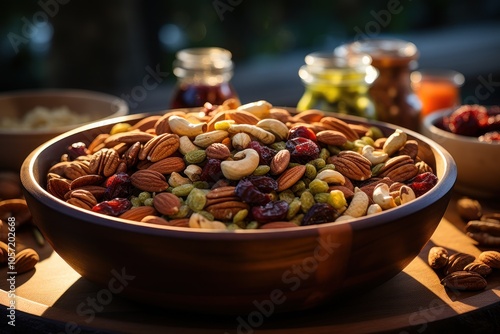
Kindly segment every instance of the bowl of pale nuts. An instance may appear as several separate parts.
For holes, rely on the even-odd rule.
[[[423,134],[445,148],[454,158],[458,172],[455,190],[465,195],[480,198],[498,198],[500,194],[500,173],[498,167],[498,158],[500,154],[500,107],[496,106],[468,105],[463,105],[456,108],[439,111],[430,114],[423,119],[422,130]]]
[[[37,90],[23,90],[0,93],[0,140],[3,148],[3,152],[0,158],[0,170],[7,170],[18,172],[26,156],[39,145],[60,134],[77,127],[86,124],[102,119],[120,116],[128,114],[128,106],[125,101],[117,97],[107,94],[93,91],[66,89],[41,89]]]
[[[275,107],[265,100],[245,104],[229,101],[221,105],[189,110],[178,109],[126,116],[78,128],[49,141],[30,154],[22,166],[21,177],[26,198],[36,224],[57,253],[83,277],[105,288],[117,272],[124,283],[119,295],[141,302],[176,310],[223,314],[243,314],[259,310],[262,305],[271,305],[276,312],[308,309],[329,302],[335,302],[340,295],[377,286],[397,274],[416,257],[430,238],[445,212],[456,177],[455,164],[450,155],[434,142],[414,132],[381,122],[312,110],[297,113],[290,109]]]

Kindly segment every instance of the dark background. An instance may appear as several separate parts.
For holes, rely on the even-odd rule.
[[[477,0],[455,1],[450,0],[318,1],[256,1],[244,0],[126,1],[41,0],[37,1],[3,1],[0,16],[0,91],[35,88],[79,88],[100,91],[122,96],[129,95],[136,86],[141,85],[149,69],[162,71],[162,79],[157,88],[148,91],[144,99],[134,101],[131,112],[158,110],[168,107],[175,78],[171,72],[175,52],[183,48],[199,46],[217,46],[229,49],[233,54],[235,69],[233,82],[243,102],[265,99],[276,105],[294,106],[304,90],[297,73],[308,52],[333,50],[336,46],[362,37],[399,37],[415,43],[420,51],[419,68],[448,68],[462,72],[467,79],[462,91],[462,100],[467,103],[500,104],[500,0]]]

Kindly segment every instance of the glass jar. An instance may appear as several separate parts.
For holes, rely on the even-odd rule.
[[[375,108],[368,92],[370,85],[377,76],[377,72],[370,64],[371,60],[369,56],[365,55],[361,55],[348,58],[336,56],[332,53],[315,52],[310,54],[305,57],[305,65],[300,68],[299,75],[305,87],[305,91],[298,103],[297,110],[302,111],[310,109],[316,109],[369,118],[375,118]]]
[[[379,75],[370,88],[370,95],[375,104],[376,112],[376,116],[378,120],[401,126],[415,131],[419,131],[422,105],[419,99],[412,88],[410,77],[411,72],[416,66],[416,62],[419,55],[417,48],[414,44],[406,41],[395,39],[369,39],[343,45],[336,48],[335,53],[342,56],[347,57],[355,56],[361,54],[369,54],[372,59],[372,65],[378,70]]]
[[[171,103],[171,108],[185,108],[200,107],[204,106],[207,102],[213,105],[219,105],[231,98],[235,98],[239,101],[238,96],[230,81],[233,75],[233,68],[232,55],[228,50],[215,47],[208,47],[206,48],[192,48],[179,51],[176,55],[176,59],[173,64],[173,73],[178,79],[177,85]]]

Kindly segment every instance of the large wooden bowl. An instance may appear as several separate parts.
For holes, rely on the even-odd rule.
[[[224,314],[248,314],[252,312],[269,313],[305,309],[333,300],[340,294],[371,288],[393,277],[415,258],[430,238],[445,212],[456,177],[456,169],[452,157],[437,144],[418,134],[408,130],[409,137],[420,141],[420,156],[434,169],[439,181],[433,189],[416,200],[392,210],[348,222],[308,226],[278,230],[246,230],[231,232],[213,232],[171,227],[155,226],[100,215],[71,206],[49,194],[45,189],[47,171],[68,145],[78,141],[88,142],[98,134],[109,131],[113,124],[121,122],[133,123],[151,114],[141,114],[122,117],[80,128],[62,135],[46,143],[31,153],[22,166],[21,175],[26,197],[35,222],[56,252],[83,277],[103,287],[103,298],[117,294],[142,302],[173,309]],[[373,122],[389,134],[397,127],[388,124]],[[360,123],[362,119],[337,116],[349,122]]]

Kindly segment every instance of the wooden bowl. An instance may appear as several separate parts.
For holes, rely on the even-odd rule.
[[[403,206],[377,214],[351,221],[273,230],[245,230],[226,232],[149,225],[101,215],[74,207],[50,195],[45,189],[47,171],[68,145],[78,141],[88,142],[98,134],[109,131],[113,124],[121,122],[135,123],[151,113],[121,117],[80,128],[62,135],[46,143],[31,153],[22,166],[21,176],[26,198],[35,222],[54,249],[68,264],[84,277],[102,287],[108,295],[118,294],[137,301],[177,310],[222,314],[241,314],[250,312],[271,313],[307,309],[334,299],[340,295],[376,286],[396,275],[416,257],[430,238],[445,212],[456,177],[456,169],[452,157],[434,142],[416,133],[407,130],[408,136],[420,142],[419,156],[432,166],[439,180],[436,186],[424,195]],[[389,134],[397,128],[385,123],[371,122]],[[361,119],[338,115],[347,122],[362,123]]]
[[[90,119],[88,123],[103,119],[126,115],[130,111],[125,101],[115,96],[91,91],[64,89],[52,89],[50,90],[32,90],[8,92],[0,94],[0,108],[2,117],[11,117],[21,119],[25,114],[38,107],[43,107],[51,109],[66,107],[74,113],[88,115]],[[0,158],[0,169],[6,169],[18,172],[24,160],[36,147],[60,134],[73,129],[85,123],[39,129],[20,129],[16,128],[0,129],[0,140],[2,144],[3,152]]]

